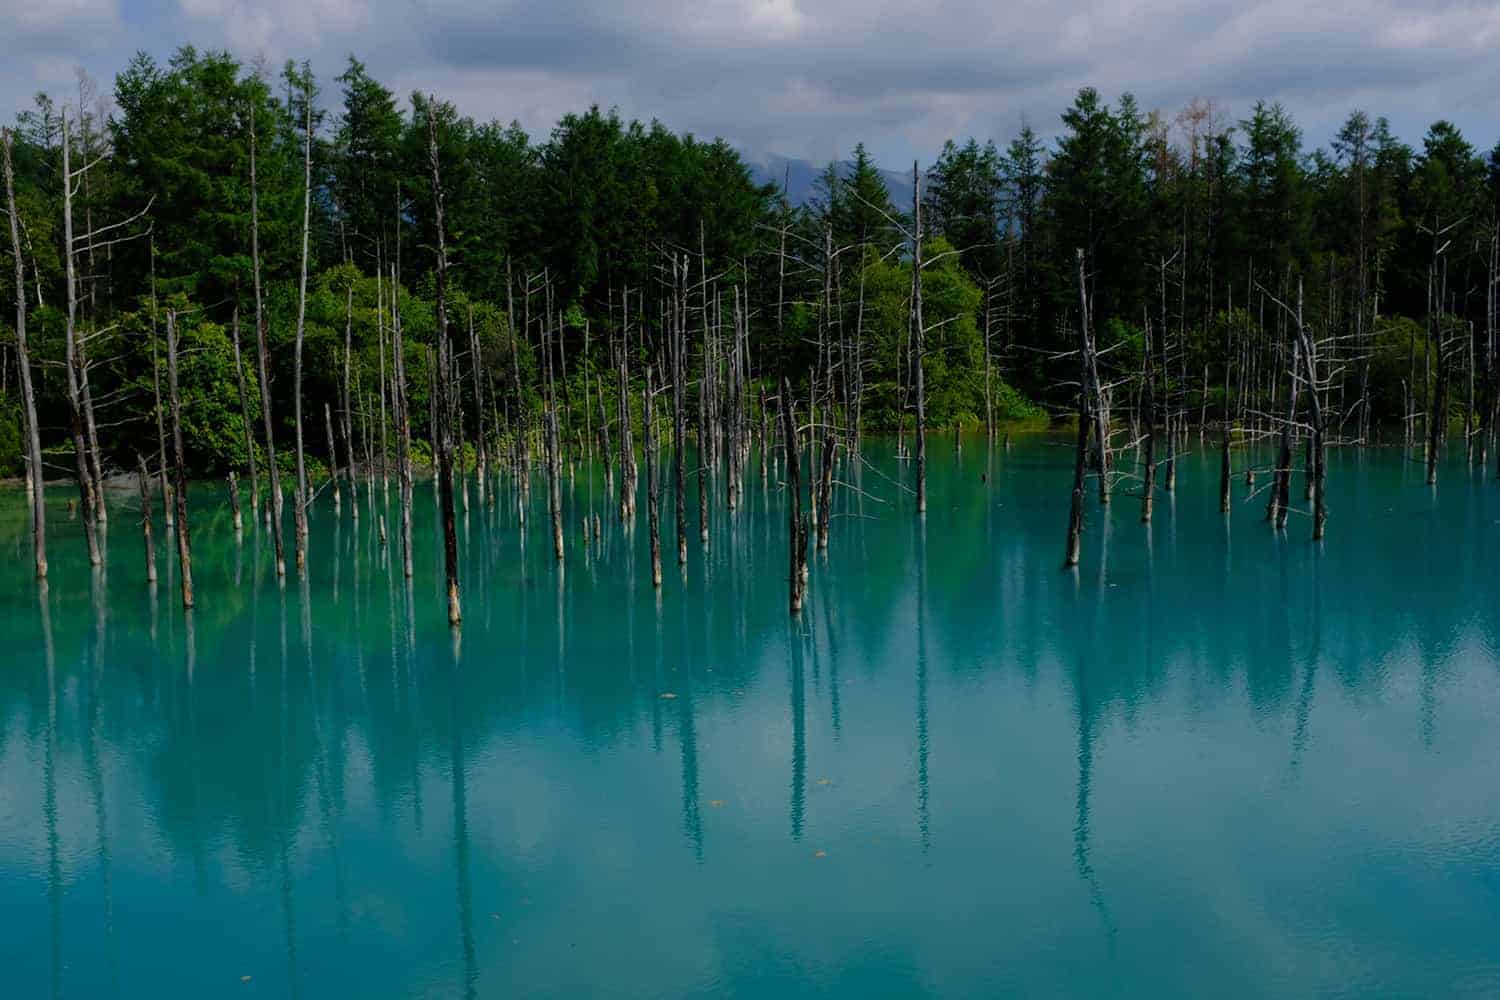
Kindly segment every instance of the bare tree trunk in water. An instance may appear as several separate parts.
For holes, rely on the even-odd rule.
[[[437,242],[436,311],[438,341],[437,408],[440,430],[438,440],[439,494],[442,511],[449,625],[458,625],[461,621],[453,480],[452,432],[448,415],[447,396],[451,386],[451,350],[446,312],[447,267],[444,225],[444,204],[436,130],[436,97],[427,99],[427,119],[429,156]]]
[[[191,609],[194,605],[189,524],[187,502],[187,488],[177,364],[177,343],[175,313],[168,311],[167,319],[169,403],[171,412],[174,460],[175,503],[177,516],[177,541],[180,566],[181,591],[184,609]]]
[[[1284,528],[1289,513],[1290,482],[1292,470],[1292,435],[1298,399],[1301,344],[1299,339],[1293,344],[1293,357],[1289,372],[1289,384],[1286,416],[1281,429],[1279,452],[1272,489],[1272,493],[1267,512],[1267,519],[1273,521],[1278,529]]]
[[[400,503],[403,575],[409,580],[413,575],[412,531],[411,514],[413,488],[412,473],[410,410],[407,392],[401,319],[395,290],[399,289],[399,273],[393,263],[392,268],[393,297],[392,301],[393,375],[392,400],[397,429],[398,490]]]
[[[820,501],[817,510],[816,544],[819,550],[826,550],[828,546],[832,484],[836,445],[832,424],[826,426],[823,435],[821,469],[819,484]]]
[[[345,476],[351,493],[351,512],[353,520],[358,521],[359,510],[354,437],[352,426],[352,412],[354,401],[352,378],[352,304],[353,284],[352,280],[346,289],[346,323],[342,385],[342,411],[339,424],[342,429],[346,448]],[[330,455],[335,455],[334,446],[330,442]]]
[[[153,240],[151,247],[151,339],[153,371],[154,408],[157,428],[157,448],[159,491],[163,507],[164,525],[169,531],[176,524],[169,478],[169,464],[167,460],[165,421],[165,411],[161,389],[161,367],[158,348],[158,317],[155,276],[155,253]]]
[[[235,534],[237,543],[241,540],[243,528],[243,518],[240,500],[237,473],[231,468],[227,473],[227,489],[231,507],[232,526]]]
[[[304,94],[304,192],[297,322],[294,345],[294,418],[296,457],[297,491],[294,506],[295,560],[299,574],[305,573],[308,534],[307,509],[310,503],[309,486],[306,472],[302,405],[303,399],[303,351],[304,347],[310,224],[312,114],[312,99],[311,87],[309,79]]]
[[[643,449],[646,468],[648,503],[648,517],[650,552],[653,587],[660,588],[662,581],[659,505],[659,477],[656,465],[656,449],[653,437],[653,375],[651,365],[646,365],[645,382],[642,395],[642,413]]]
[[[15,199],[12,155],[13,135],[9,129],[0,129],[0,142],[9,226],[14,266],[16,309],[15,329],[17,356],[25,426],[27,464],[32,500],[32,529],[35,573],[38,579],[45,579],[48,571],[45,541],[44,471],[42,462],[39,431],[27,340],[25,278],[19,223],[20,219]]]
[[[283,502],[279,468],[275,449],[269,374],[269,355],[260,262],[258,214],[257,151],[254,107],[251,108],[249,122],[252,270],[256,317],[257,370],[271,495],[267,517],[271,523],[277,576],[284,577],[286,570],[284,553]]]
[[[150,478],[144,458],[138,454],[138,470],[139,488],[142,506],[141,517],[147,582],[154,585],[157,579],[157,575],[151,519]]]
[[[99,502],[98,484],[93,477],[82,402],[81,376],[84,368],[76,326],[77,290],[73,249],[74,238],[72,222],[72,174],[70,166],[67,117],[65,109],[62,116],[62,155],[64,222],[64,255],[67,292],[67,306],[65,328],[65,363],[71,427],[79,486],[83,527],[91,566],[102,565],[102,556],[95,530],[96,514],[95,507]]]
[[[1079,564],[1084,516],[1084,504],[1088,443],[1091,422],[1089,412],[1091,399],[1092,341],[1089,320],[1089,307],[1084,267],[1084,252],[1081,248],[1076,251],[1078,288],[1080,307],[1080,368],[1074,477],[1071,498],[1064,567],[1073,567]]]
[[[1155,430],[1157,418],[1153,364],[1152,331],[1150,320],[1146,317],[1144,326],[1145,336],[1143,357],[1145,390],[1147,395],[1145,419],[1145,450],[1141,521],[1145,523],[1152,521],[1154,494],[1156,486]]]
[[[800,464],[793,406],[793,396],[789,380],[784,375],[781,382],[781,417],[787,474],[789,543],[789,605],[792,616],[799,614],[803,606],[805,591],[803,568],[806,562],[807,528],[802,515],[801,502]]]
[[[679,565],[687,564],[687,549],[685,463],[686,416],[685,412],[686,334],[682,327],[682,316],[679,307],[674,305],[672,322],[668,330],[670,349],[669,354],[672,382],[674,470],[674,507],[678,559]],[[674,286],[677,296],[685,295],[685,279],[679,280],[675,255],[673,256]],[[704,444],[702,430],[700,426],[699,442],[700,452]]]
[[[921,187],[918,166],[914,160],[913,169],[912,293],[911,318],[914,353],[914,375],[916,418],[917,513],[925,513],[927,507],[926,486],[926,459],[925,436],[926,422],[924,368],[924,340],[921,273],[922,263]]]
[[[245,443],[251,489],[251,519],[253,524],[260,507],[260,496],[256,454],[252,423],[248,403],[248,395],[241,355],[239,309],[237,304],[233,310],[232,327],[232,336],[237,386],[241,410],[243,435]]]
[[[325,418],[326,445],[328,457],[328,466],[330,481],[332,486],[335,511],[337,512],[341,506],[341,498],[339,482],[339,470],[337,462],[332,412],[329,404],[324,402]],[[357,511],[357,502],[355,506]]]
[[[1231,459],[1232,420],[1230,367],[1232,356],[1232,319],[1226,318],[1225,326],[1223,362],[1224,366],[1220,484],[1220,511],[1228,514],[1231,509],[1231,480],[1232,476]],[[1233,316],[1231,284],[1227,305],[1228,317]]]

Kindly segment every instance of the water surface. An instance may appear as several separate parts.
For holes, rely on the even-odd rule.
[[[313,518],[309,579],[277,583],[264,530],[235,539],[221,490],[193,488],[196,611],[182,613],[170,537],[155,523],[161,583],[145,587],[136,505],[122,495],[111,508],[106,571],[91,573],[62,488],[49,499],[52,580],[42,596],[31,578],[25,499],[7,496],[0,525],[0,642],[0,964],[7,997],[385,996],[1496,995],[1500,976],[1500,484],[1448,461],[1436,491],[1398,450],[1332,455],[1328,540],[1314,546],[1301,516],[1278,538],[1239,479],[1232,516],[1217,512],[1217,455],[1189,455],[1148,528],[1130,495],[1090,512],[1081,568],[1060,571],[1071,457],[1051,439],[1020,440],[1012,451],[933,438],[929,513],[918,520],[889,445],[870,444],[837,508],[829,552],[814,554],[807,610],[795,622],[786,615],[786,526],[778,492],[751,469],[745,505],[732,515],[714,498],[709,552],[698,543],[696,482],[689,483],[689,567],[678,571],[667,489],[664,587],[650,587],[643,498],[635,531],[621,529],[600,475],[578,467],[567,488],[569,558],[560,573],[545,528],[545,491],[539,479],[524,541],[508,488],[461,519],[465,620],[457,642],[447,629],[432,489],[418,485],[416,579],[403,581],[362,496],[358,522],[321,494]],[[593,504],[605,531],[585,546],[577,518]]]

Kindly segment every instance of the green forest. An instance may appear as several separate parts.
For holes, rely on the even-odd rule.
[[[1132,383],[1116,390],[1115,409],[1140,411],[1148,369],[1154,421],[1262,423],[1289,363],[1288,307],[1296,298],[1320,341],[1331,436],[1346,443],[1430,425],[1487,437],[1496,402],[1495,287],[1500,155],[1439,120],[1414,145],[1394,135],[1385,119],[1354,110],[1327,148],[1311,148],[1283,106],[1259,102],[1239,116],[1204,101],[1157,112],[1083,88],[1047,142],[1029,127],[1007,141],[953,140],[916,178],[920,204],[897,204],[863,146],[827,169],[810,204],[790,205],[775,185],[758,185],[733,147],[593,107],[565,117],[544,137],[498,121],[478,122],[433,95],[396,96],[354,59],[332,80],[290,63],[275,76],[224,53],[182,48],[164,64],[140,54],[117,75],[108,99],[86,78],[66,100],[39,95],[7,132],[9,229],[0,236],[4,337],[0,381],[0,473],[24,471],[26,429],[15,328],[24,324],[46,477],[63,479],[88,466],[104,475],[167,462],[162,415],[168,317],[176,329],[186,472],[196,478],[265,470],[268,425],[279,462],[290,471],[298,433],[314,467],[385,460],[393,431],[394,317],[398,315],[413,448],[419,462],[428,455],[439,280],[447,280],[443,314],[457,341],[451,378],[459,441],[492,454],[540,419],[553,384],[565,443],[606,432],[678,326],[689,432],[702,424],[735,344],[738,384],[757,413],[782,382],[857,433],[1039,420],[1073,413],[1078,392],[1079,250],[1099,358]],[[441,163],[442,227],[438,225],[433,163]]]

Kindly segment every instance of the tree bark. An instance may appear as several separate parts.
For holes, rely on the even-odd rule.
[[[444,216],[444,201],[440,175],[440,160],[437,142],[435,98],[429,97],[427,104],[428,145],[435,219],[437,264],[435,305],[438,337],[437,410],[440,423],[438,441],[439,498],[442,511],[448,614],[450,625],[457,626],[461,620],[453,480],[452,432],[449,423],[447,397],[451,384],[451,349],[446,311],[447,267]]]
[[[233,310],[232,327],[232,337],[234,353],[236,380],[241,409],[243,435],[245,443],[251,489],[251,518],[253,522],[260,507],[259,483],[252,422],[248,402],[248,395],[241,355],[239,309],[237,304]]]
[[[913,161],[913,205],[911,315],[914,357],[914,377],[916,420],[917,512],[922,515],[927,510],[925,433],[926,425],[924,365],[924,334],[921,273],[922,261],[921,186],[918,165]]]
[[[12,154],[13,134],[8,128],[0,131],[0,151],[3,155],[3,172],[14,266],[16,309],[15,328],[17,359],[25,423],[26,451],[32,499],[32,530],[35,574],[40,579],[45,579],[48,571],[45,531],[44,472],[41,453],[40,438],[27,337],[25,279],[19,225],[20,219],[15,196]]]
[[[138,454],[138,469],[139,489],[142,507],[141,514],[141,526],[143,535],[146,576],[147,583],[154,585],[157,579],[157,572],[151,522],[150,478],[144,458]]]
[[[71,427],[79,485],[83,527],[90,563],[95,566],[102,565],[102,556],[95,529],[96,514],[95,507],[99,500],[98,485],[93,476],[82,402],[81,376],[84,366],[76,327],[77,289],[73,252],[72,197],[72,173],[70,165],[67,117],[65,109],[62,115],[62,172],[64,216],[64,254],[67,303],[65,326],[65,363]]]
[[[181,594],[184,608],[191,609],[194,605],[194,597],[187,498],[186,465],[182,429],[177,360],[178,356],[175,313],[169,311],[167,315],[168,375],[173,444],[175,499],[177,519],[177,543],[180,565]]]
[[[277,576],[284,577],[286,570],[284,553],[283,502],[279,465],[276,458],[269,378],[269,352],[260,265],[257,165],[257,148],[255,124],[255,109],[251,107],[249,122],[249,167],[250,177],[252,272],[256,314],[257,361],[262,418],[264,427],[271,499],[268,514],[271,523]]]
[[[798,615],[803,607],[805,588],[803,570],[806,560],[807,528],[802,515],[801,499],[800,464],[793,406],[793,396],[789,380],[784,375],[781,382],[781,420],[787,473],[789,544],[789,606],[791,615]]]
[[[312,97],[310,81],[306,81],[304,93],[304,188],[297,321],[294,345],[294,417],[297,487],[294,508],[295,559],[299,574],[306,573],[306,550],[308,538],[307,510],[310,500],[305,456],[303,416],[303,364],[310,226],[312,115]]]

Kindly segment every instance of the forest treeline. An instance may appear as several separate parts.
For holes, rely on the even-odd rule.
[[[392,272],[398,277],[416,440],[426,439],[427,350],[433,339],[434,234],[426,119],[433,118],[443,164],[452,318],[468,327],[504,416],[538,408],[539,324],[552,322],[564,380],[609,367],[610,337],[630,321],[647,340],[659,334],[668,255],[691,256],[693,278],[745,293],[751,379],[802,383],[818,364],[819,326],[836,324],[844,341],[860,340],[860,424],[888,429],[912,409],[907,258],[912,205],[895,205],[864,147],[826,171],[811,205],[789,206],[773,186],[758,187],[735,149],[590,108],[535,139],[515,124],[474,121],[445,102],[414,95],[406,108],[353,57],[340,77],[321,83],[296,64],[274,77],[225,53],[182,48],[164,66],[141,54],[117,76],[108,102],[82,77],[77,94],[39,97],[13,127],[14,188],[40,431],[50,468],[70,470],[62,165],[64,129],[71,145],[78,328],[103,465],[128,469],[157,450],[156,393],[165,310],[178,314],[185,445],[193,474],[219,474],[246,464],[231,326],[252,337],[250,141],[257,132],[259,239],[275,433],[292,435],[292,340],[297,320],[306,118],[313,123],[304,394],[374,410]],[[1280,318],[1257,291],[1305,283],[1309,323],[1341,336],[1350,364],[1338,375],[1346,419],[1367,410],[1357,427],[1412,416],[1437,366],[1469,364],[1462,346],[1429,358],[1450,323],[1471,336],[1481,389],[1490,388],[1496,207],[1500,200],[1500,143],[1485,157],[1450,123],[1437,121],[1414,148],[1363,112],[1352,113],[1328,149],[1307,150],[1293,118],[1277,104],[1256,104],[1242,121],[1201,100],[1174,114],[1142,111],[1128,94],[1112,105],[1082,89],[1050,148],[1028,127],[1008,143],[950,142],[921,178],[927,241],[922,307],[934,334],[924,351],[928,425],[987,419],[986,394],[1000,417],[1034,414],[1026,400],[1071,405],[1056,357],[1076,344],[1075,248],[1086,249],[1100,348],[1117,343],[1116,365],[1142,353],[1147,320],[1173,338],[1167,390],[1192,415],[1214,411],[1227,377],[1218,326],[1237,324],[1274,347]],[[14,475],[24,460],[14,339],[5,338],[0,462]],[[255,366],[242,359],[252,409],[261,390]],[[308,414],[310,440],[324,442],[321,404]],[[7,276],[15,250],[3,239]]]

